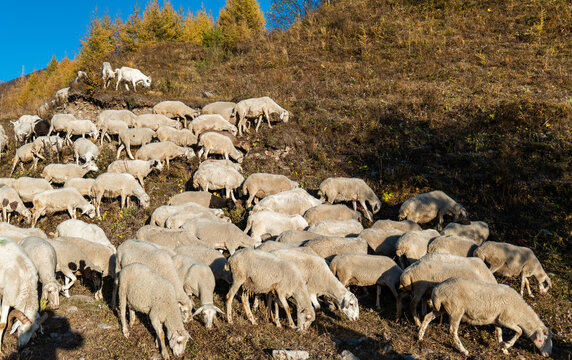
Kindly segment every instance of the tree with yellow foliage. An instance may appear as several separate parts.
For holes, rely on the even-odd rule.
[[[181,36],[182,20],[181,15],[173,9],[173,7],[169,1],[165,0],[162,9],[158,4],[157,0],[152,0],[146,7],[142,14],[140,23],[137,30],[138,39],[144,43],[151,43],[163,41],[179,41]]]
[[[182,27],[182,31],[181,40],[185,42],[189,42],[194,43],[198,45],[202,44],[205,33],[212,31],[215,27],[214,22],[212,15],[207,13],[204,9],[200,9],[195,16],[191,12],[185,17],[184,22]]]
[[[89,68],[95,64],[99,64],[113,52],[115,51],[114,36],[115,31],[109,16],[107,15],[100,19],[94,16],[88,26],[88,31],[85,39],[81,40],[81,47],[79,57],[79,61],[80,67]]]
[[[225,46],[232,46],[237,42],[246,40],[255,35],[262,32],[264,28],[264,16],[260,8],[259,3],[255,0],[227,0],[225,7],[220,11],[216,26],[222,31],[222,41]]]

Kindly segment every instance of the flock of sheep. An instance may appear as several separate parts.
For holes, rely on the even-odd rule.
[[[47,153],[59,155],[65,146],[73,147],[75,163],[45,165],[41,177],[0,178],[0,202],[3,220],[0,224],[0,292],[2,299],[0,323],[0,351],[5,328],[18,333],[18,346],[25,345],[47,317],[39,317],[39,298],[46,300],[51,308],[58,309],[60,292],[67,297],[79,273],[89,282],[97,299],[102,299],[102,278],[113,277],[112,309],[119,305],[118,313],[124,336],[128,337],[137,311],[149,315],[163,358],[169,358],[168,346],[176,357],[182,355],[190,337],[183,323],[200,314],[207,328],[211,328],[219,313],[233,323],[232,301],[240,289],[244,312],[251,323],[256,324],[249,300],[254,295],[254,308],[264,297],[270,317],[280,327],[280,305],[284,310],[289,327],[305,330],[311,325],[324,297],[332,300],[351,322],[359,319],[359,301],[347,286],[377,286],[376,307],[380,306],[381,286],[388,287],[396,299],[396,314],[398,318],[406,299],[422,339],[431,320],[447,312],[456,349],[468,355],[456,334],[461,320],[474,325],[494,324],[502,351],[506,353],[523,332],[546,357],[552,350],[551,333],[523,298],[524,286],[532,297],[528,277],[535,276],[542,294],[553,285],[534,253],[527,248],[487,240],[490,231],[486,222],[468,222],[465,208],[441,191],[420,194],[402,203],[398,220],[372,220],[382,203],[365,181],[355,178],[326,178],[320,185],[317,199],[285,176],[258,172],[243,178],[241,164],[249,145],[236,137],[248,128],[248,120],[254,119],[256,127],[276,113],[282,121],[288,121],[289,113],[267,97],[232,103],[213,103],[198,111],[176,101],[158,103],[152,113],[137,116],[128,110],[103,110],[94,122],[75,118],[72,114],[55,114],[49,122],[27,114],[13,123],[16,142],[30,141],[17,149],[12,168],[31,162],[34,169]],[[102,198],[119,198],[122,209],[135,197],[143,208],[151,205],[143,180],[154,170],[159,171],[173,159],[195,157],[195,149],[201,162],[191,179],[196,190],[171,196],[169,203],[155,208],[147,224],[116,248],[100,227],[77,220],[77,209],[91,218],[99,217]],[[100,171],[95,163],[104,140],[112,141],[111,136],[117,136],[117,160],[95,179],[83,178],[89,171]],[[42,216],[67,210],[71,218],[59,224],[53,239],[34,226]],[[239,228],[221,211],[242,197],[249,212],[245,230]],[[115,71],[105,62],[103,71],[105,87],[114,76],[133,85],[148,83],[123,68]],[[213,302],[216,281],[229,283],[224,312]],[[509,286],[498,284],[493,274],[522,278],[520,295]],[[30,229],[10,225],[10,214],[17,213],[33,225]],[[509,341],[503,341],[501,326],[516,331]],[[420,319],[417,305],[426,308],[427,299],[433,310]],[[439,231],[419,227],[437,218]],[[455,221],[442,228],[445,215],[452,215]],[[208,191],[225,189],[225,200]],[[295,299],[296,321],[292,318],[290,298]],[[364,230],[361,213],[372,226]],[[1,127],[0,146],[8,141]],[[36,293],[38,281],[42,284],[41,296]],[[119,159],[124,148],[129,159]],[[63,286],[55,277],[63,273]],[[133,157],[131,146],[140,147]],[[222,159],[209,159],[209,155],[219,155]]]

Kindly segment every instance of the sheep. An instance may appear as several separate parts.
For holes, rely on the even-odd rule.
[[[8,222],[9,220],[9,213],[16,212],[24,217],[28,223],[30,222],[32,213],[26,208],[17,191],[9,186],[3,185],[5,186],[0,186],[0,206],[2,210],[2,220]]]
[[[217,217],[224,217],[224,212],[219,209],[212,209],[193,202],[189,202],[178,205],[163,205],[156,208],[153,212],[150,218],[150,225],[155,225],[159,226],[164,227],[166,222],[169,217],[180,212],[184,211],[191,212],[197,214],[197,217],[205,217],[213,219]]]
[[[98,225],[86,223],[80,220],[74,219],[70,219],[60,223],[56,228],[55,235],[57,237],[78,237],[104,246],[110,249],[114,254],[116,250],[107,237],[104,231]]]
[[[462,205],[458,203],[442,191],[438,190],[420,194],[405,201],[401,206],[399,210],[399,220],[408,219],[420,224],[429,222],[438,216],[438,228],[441,228],[444,221],[444,216],[448,214],[452,214],[455,222],[461,218],[467,218],[468,214]]]
[[[192,256],[210,267],[215,279],[224,281],[228,284],[232,284],[232,274],[229,270],[227,259],[219,251],[198,245],[188,244],[190,245],[183,245],[179,246],[174,249],[177,254],[187,255]]]
[[[42,283],[42,293],[41,298],[47,301],[50,309],[59,309],[59,293],[61,289],[61,284],[56,280],[55,271],[56,273],[57,257],[56,252],[52,245],[49,242],[42,238],[33,236],[22,239],[19,244],[34,264],[37,270],[40,282]]]
[[[396,243],[396,255],[401,266],[403,268],[418,260],[427,253],[427,247],[430,241],[440,235],[437,231],[430,229],[426,230],[420,231],[409,231],[403,234]],[[406,261],[404,262],[402,257],[405,257]]]
[[[70,114],[67,114],[57,113],[52,116],[50,123],[51,125],[48,134],[48,136],[52,134],[52,132],[56,131],[57,132],[65,131],[67,123],[71,121],[75,121],[77,120],[74,115]]]
[[[201,115],[192,120],[188,125],[188,129],[190,130],[197,136],[209,130],[228,131],[234,135],[236,135],[238,131],[236,127],[226,120],[221,116],[217,114],[208,114],[204,115]]]
[[[233,283],[226,296],[226,307],[227,321],[232,325],[232,302],[237,291],[243,286],[242,298],[243,306],[248,318],[252,324],[257,325],[251,311],[248,298],[248,293],[261,294],[274,292],[285,310],[288,318],[289,327],[296,328],[291,316],[287,298],[291,296],[296,300],[297,308],[297,330],[306,330],[315,319],[315,315],[308,290],[301,273],[297,266],[293,263],[266,252],[254,249],[245,248],[238,251],[227,260],[233,275]],[[279,317],[275,317],[276,325],[280,327]]]
[[[198,239],[187,231],[183,229],[168,229],[153,225],[145,225],[138,230],[135,235],[135,239],[146,241],[174,250],[176,247],[186,245],[196,245],[214,249],[214,247],[207,243]]]
[[[88,178],[69,178],[64,184],[63,188],[75,188],[82,196],[86,196],[90,198],[92,197],[91,189],[96,179]]]
[[[400,278],[403,271],[391,258],[385,256],[362,254],[364,253],[341,253],[333,258],[329,266],[331,271],[340,281],[345,286],[351,285],[364,286],[376,285],[377,290],[376,297],[376,309],[381,309],[380,303],[381,287],[383,285],[387,286],[396,299],[396,319],[399,318],[401,311],[401,302],[397,290],[400,283]]]
[[[103,88],[107,88],[116,75],[111,66],[109,62],[103,62],[102,72]]]
[[[60,89],[55,93],[54,97],[55,99],[57,104],[62,105],[68,102],[70,86],[65,88]]]
[[[201,190],[208,191],[209,189],[214,190],[225,189],[225,194],[226,198],[231,198],[236,203],[236,199],[234,196],[234,190],[240,186],[244,180],[244,178],[240,173],[230,166],[212,165],[200,166],[193,175],[192,183],[194,188]]]
[[[308,231],[316,233],[320,235],[329,236],[337,236],[341,237],[356,236],[363,230],[363,227],[359,221],[353,219],[344,221],[338,220],[327,220],[321,221],[312,225],[308,229]]]
[[[9,175],[12,175],[17,165],[20,164],[21,169],[24,170],[23,163],[26,163],[32,161],[33,163],[30,170],[36,169],[37,165],[39,159],[46,160],[41,154],[43,147],[33,142],[21,146],[16,150],[11,171]]]
[[[373,215],[375,214],[381,209],[381,202],[370,187],[362,179],[352,178],[336,177],[338,178],[327,178],[320,184],[318,194],[320,196],[320,200],[327,201],[332,204],[337,201],[351,201],[353,205],[353,210],[357,212],[357,206],[356,201],[359,202],[365,212],[365,215],[368,220],[373,221],[372,216],[366,206],[366,201],[372,208]]]
[[[14,188],[14,185],[17,179],[5,177],[1,177],[3,178],[0,178],[0,184],[3,184]]]
[[[92,121],[88,120],[74,120],[66,122],[63,129],[66,133],[66,142],[71,145],[71,135],[80,135],[85,138],[85,135],[92,136],[96,141],[99,135],[99,132],[96,126]]]
[[[257,242],[261,242],[261,235],[268,233],[271,235],[278,235],[287,230],[302,230],[306,228],[308,224],[302,216],[298,215],[288,215],[265,210],[259,212],[253,213],[248,216],[246,227],[243,233],[248,233],[250,230],[250,235],[253,240]]]
[[[2,125],[0,125],[0,160],[1,158],[1,153],[5,150],[7,146],[8,138]]]
[[[77,73],[77,75],[74,81],[74,83],[79,83],[77,82],[83,81],[85,82],[87,80],[88,76],[86,72],[79,70]]]
[[[49,132],[49,130],[51,125],[49,121],[45,120],[38,120],[38,121],[34,123],[33,127],[32,132],[33,137],[38,138],[36,137],[47,136]]]
[[[478,246],[473,240],[459,236],[453,235],[445,235],[434,238],[428,245],[427,249],[427,253],[443,253],[456,255],[468,257],[472,256],[474,251]]]
[[[450,332],[453,337],[456,348],[466,356],[470,353],[464,348],[458,336],[458,328],[461,320],[473,325],[485,325],[490,324],[495,325],[495,332],[502,350],[504,354],[508,354],[508,350],[523,333],[531,340],[543,356],[549,356],[552,352],[552,333],[539,318],[535,312],[515,290],[506,285],[494,284],[473,279],[467,279],[459,277],[453,277],[436,286],[432,291],[431,300],[434,311],[425,316],[418,335],[419,340],[423,339],[427,326],[437,316],[446,313],[450,316]],[[515,331],[514,337],[507,342],[503,341],[501,325]]]
[[[191,108],[180,101],[162,101],[154,106],[152,110],[154,114],[160,114],[172,119],[180,119],[184,121],[186,128],[186,122],[188,118],[192,119],[199,115],[200,115],[200,111]]]
[[[303,215],[307,221],[310,226],[321,221],[326,220],[340,220],[338,221],[352,220],[361,221],[361,215],[359,212],[351,210],[346,206],[342,204],[335,205],[325,204],[321,204],[307,210]]]
[[[34,123],[26,122],[22,122],[24,123],[14,124],[14,137],[16,142],[24,142],[31,138],[33,134]]]
[[[202,133],[201,135],[211,132],[217,133],[221,135],[225,136],[230,139],[233,145],[233,146],[246,152],[247,152],[251,149],[250,143],[246,140],[239,140],[236,135],[234,135],[228,131],[210,130],[207,131]]]
[[[302,246],[311,248],[313,250],[321,257],[330,262],[336,255],[343,253],[358,253],[367,254],[368,244],[362,238],[353,238],[331,237],[324,236],[306,241]]]
[[[41,176],[46,180],[51,183],[61,184],[65,183],[68,179],[73,178],[81,178],[91,171],[99,171],[99,169],[95,163],[90,162],[83,165],[71,164],[50,164],[44,167]]]
[[[216,132],[208,132],[201,134],[198,145],[202,147],[198,154],[200,159],[204,155],[205,160],[207,158],[209,153],[223,155],[225,159],[229,160],[229,156],[236,161],[241,164],[244,158],[242,153],[236,149],[229,138]]]
[[[207,329],[211,329],[217,313],[225,314],[219,308],[214,305],[213,296],[215,285],[215,279],[210,267],[198,260],[188,255],[177,254],[172,258],[185,291],[190,298],[193,295],[199,297],[201,306],[193,313],[193,317],[201,313]]]
[[[247,247],[252,248],[261,243],[255,241],[245,234],[235,225],[231,223],[220,223],[222,222],[201,218],[196,218],[185,222],[183,227],[186,231],[195,236],[200,240],[205,242],[217,249],[226,249],[232,256],[239,247]]]
[[[269,97],[263,97],[259,98],[252,98],[243,100],[237,103],[233,110],[233,114],[238,125],[240,136],[246,128],[249,117],[256,119],[256,132],[265,117],[268,122],[269,127],[272,128],[270,120],[271,114],[276,113],[279,115],[279,119],[285,123],[289,121],[289,112],[278,105],[274,100]]]
[[[487,223],[480,221],[472,222],[468,224],[449,223],[441,232],[442,235],[455,235],[464,237],[475,241],[479,245],[486,241],[489,236],[489,227]]]
[[[116,260],[115,279],[112,300],[112,308],[115,308],[115,303],[117,298],[117,294],[119,277],[117,276],[124,267],[135,262],[148,266],[158,274],[169,281],[174,288],[175,298],[179,305],[180,313],[186,323],[193,308],[193,302],[184,291],[182,282],[179,280],[175,266],[171,257],[168,253],[151,243],[137,240],[127,240],[117,247]]]
[[[105,136],[111,143],[111,137],[108,135],[118,135],[122,131],[128,129],[128,125],[124,121],[120,120],[110,119],[106,119],[99,125],[101,131],[100,144],[101,147]]]
[[[66,298],[70,298],[69,291],[77,279],[75,274],[78,270],[85,279],[90,281],[93,286],[93,290],[98,291],[101,287],[101,277],[103,270],[94,264],[84,252],[77,245],[57,239],[47,239],[46,241],[55,249],[57,262],[56,271],[64,274],[64,284],[62,287],[62,293]]]
[[[79,158],[83,159],[86,162],[90,162],[98,159],[99,153],[99,148],[93,142],[88,139],[82,138],[78,138],[74,143],[74,155],[76,164],[79,164]]]
[[[104,110],[99,113],[97,117],[96,125],[101,128],[103,123],[108,120],[118,120],[122,121],[129,127],[133,127],[136,119],[137,119],[137,115],[132,112],[128,110],[114,110],[108,109],[110,110]]]
[[[358,320],[359,316],[359,306],[357,297],[345,288],[345,284],[341,283],[333,274],[324,259],[316,255],[305,254],[296,249],[279,249],[271,252],[275,256],[292,262],[297,265],[302,274],[315,309],[319,309],[320,305],[316,297],[323,296],[327,296],[333,298],[339,306],[344,314],[352,321]]]
[[[135,159],[131,152],[131,145],[142,146],[150,143],[155,135],[155,131],[151,129],[145,128],[140,129],[136,128],[134,129],[126,129],[119,131],[118,137],[119,145],[117,150],[116,159],[118,159],[123,149],[126,149],[127,154],[131,160]]]
[[[25,123],[34,123],[39,120],[41,120],[41,118],[39,116],[35,115],[21,115],[18,120],[14,121],[10,121],[11,124],[14,125]]]
[[[313,239],[321,236],[320,235],[309,231],[301,230],[286,230],[277,236],[276,239],[277,242],[290,243],[301,243],[307,240]]]
[[[178,130],[172,127],[168,126],[161,126],[156,130],[156,135],[159,140],[163,142],[166,141],[170,141],[174,143],[179,146],[189,146],[196,145],[198,141],[196,136],[188,129],[182,129]]]
[[[390,230],[394,229],[399,230],[403,233],[410,231],[420,231],[423,229],[418,224],[412,221],[408,220],[397,221],[387,219],[383,220],[378,220],[370,227],[376,229],[383,229]]]
[[[26,345],[39,327],[40,327],[42,320],[36,320],[39,308],[39,304],[37,294],[37,286],[38,278],[37,271],[32,261],[26,254],[22,248],[12,240],[6,237],[4,233],[0,240],[0,292],[2,299],[1,304],[0,327],[0,350],[2,346],[3,333],[14,317],[20,322],[17,330],[18,340],[18,348]],[[13,310],[9,312],[11,306]]]
[[[203,161],[199,164],[199,168],[205,166],[212,165],[216,165],[229,166],[233,168],[237,171],[242,174],[243,172],[242,166],[230,160],[222,159],[208,159]]]
[[[136,154],[135,159],[142,160],[150,160],[157,159],[161,161],[166,161],[167,168],[169,168],[169,162],[173,159],[179,157],[185,157],[188,161],[195,156],[194,152],[191,148],[178,146],[172,142],[166,141],[167,142],[151,143],[147,144],[140,147]]]
[[[163,331],[163,325],[165,325],[168,341],[173,353],[177,357],[182,355],[186,347],[187,342],[190,337],[183,324],[177,310],[177,303],[175,299],[175,290],[170,282],[145,265],[137,263],[133,263],[124,267],[119,275],[119,294],[120,318],[123,334],[127,339],[129,335],[126,318],[126,309],[129,308],[129,328],[135,323],[135,311],[147,313],[157,336],[157,342],[161,347],[161,354],[164,359],[170,358],[165,345],[165,335]]]
[[[247,195],[248,197],[246,204],[247,208],[251,206],[252,202],[255,198],[261,199],[267,196],[275,194],[284,191],[299,187],[299,183],[296,182],[289,179],[285,176],[266,173],[256,173],[251,175],[242,183],[242,191],[243,195]]]
[[[144,178],[150,174],[154,170],[161,171],[163,168],[163,164],[158,160],[154,159],[152,160],[117,160],[111,163],[107,168],[107,172],[112,173],[127,173],[137,178],[142,187],[144,185]]]
[[[117,77],[116,88],[117,91],[119,84],[123,81],[125,81],[125,86],[128,91],[129,89],[128,83],[131,83],[135,92],[136,92],[136,84],[140,84],[145,87],[151,87],[151,77],[143,74],[140,70],[124,66],[118,69],[114,69]]]
[[[309,209],[322,203],[321,201],[310,195],[306,190],[299,188],[295,188],[293,189],[284,191],[268,196],[261,200],[252,208],[251,212],[255,212],[265,210],[269,210],[285,214],[292,215],[296,214],[301,216]]]
[[[178,212],[170,216],[165,222],[165,227],[172,229],[183,227],[186,222],[197,218],[201,218],[213,221],[214,222],[225,224],[231,223],[231,219],[222,215],[216,215],[211,212],[208,212],[203,209],[198,209],[189,209]]]
[[[177,120],[173,120],[163,115],[159,114],[142,114],[137,116],[134,125],[138,128],[149,128],[155,131],[162,126],[168,126],[172,127],[176,129],[181,129],[181,123]]]
[[[222,116],[226,120],[230,122],[231,124],[236,125],[236,120],[233,116],[233,110],[236,104],[237,103],[231,102],[216,102],[205,105],[200,111],[204,114],[217,114]]]
[[[87,215],[92,219],[95,215],[95,207],[87,201],[84,198],[75,188],[63,188],[59,189],[47,190],[35,195],[33,199],[33,212],[32,227],[35,227],[37,220],[43,215],[60,211],[67,211],[72,219],[76,219],[76,209],[80,209],[83,215]]]
[[[498,273],[503,276],[508,277],[512,277],[521,276],[521,287],[520,294],[523,296],[525,284],[529,296],[533,297],[530,287],[528,277],[533,276],[536,278],[539,284],[539,290],[541,294],[545,294],[552,286],[552,282],[531,249],[506,243],[488,241],[484,243],[473,252],[473,256],[477,257],[484,261],[489,267],[492,273]]]
[[[26,237],[33,236],[44,238],[47,238],[47,236],[41,229],[31,228],[21,228],[10,224],[6,222],[0,222],[0,234],[13,240],[17,242],[21,240]]]
[[[224,199],[214,195],[207,191],[188,191],[186,192],[180,193],[173,196],[168,200],[168,205],[178,205],[183,204],[189,202],[194,202],[205,207],[216,208],[233,208],[234,204],[231,199]]]
[[[34,141],[38,149],[42,149],[43,153],[56,154],[60,154],[63,149],[64,145],[64,139],[56,135],[50,136],[41,136],[37,137]]]
[[[397,242],[402,235],[403,235],[403,231],[396,229],[389,230],[385,229],[373,228],[369,228],[361,231],[358,236],[366,241],[375,254],[387,256],[393,258],[395,255]]]
[[[150,198],[143,188],[132,175],[123,173],[103,173],[96,178],[92,188],[92,195],[95,201],[97,216],[100,217],[100,208],[101,200],[103,196],[114,198],[120,195],[120,205],[121,211],[125,206],[129,206],[130,196],[136,196],[139,201],[141,207],[145,208],[149,207]]]

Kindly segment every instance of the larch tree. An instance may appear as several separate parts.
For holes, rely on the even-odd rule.
[[[231,46],[237,42],[246,40],[253,36],[262,32],[264,28],[264,16],[260,8],[259,3],[255,0],[227,0],[225,7],[220,11],[217,23],[217,28],[219,28],[222,34],[222,41],[225,46]]]

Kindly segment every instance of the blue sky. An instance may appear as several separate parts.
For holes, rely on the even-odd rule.
[[[43,0],[15,1],[3,1],[0,13],[0,38],[1,44],[0,69],[0,82],[11,80],[21,75],[23,68],[26,74],[46,67],[54,54],[60,60],[66,55],[71,59],[79,52],[80,42],[87,32],[87,26],[95,11],[98,17],[109,14],[113,20],[117,14],[124,20],[131,12],[136,4],[143,10],[149,0],[77,0],[73,1],[65,0],[47,1]],[[207,11],[211,11],[216,21],[220,9],[225,5],[225,0],[192,1],[172,0],[171,3],[175,9],[195,12],[203,6]],[[262,11],[266,13],[270,8],[270,0],[259,0]],[[163,0],[159,0],[159,4],[163,4]]]

